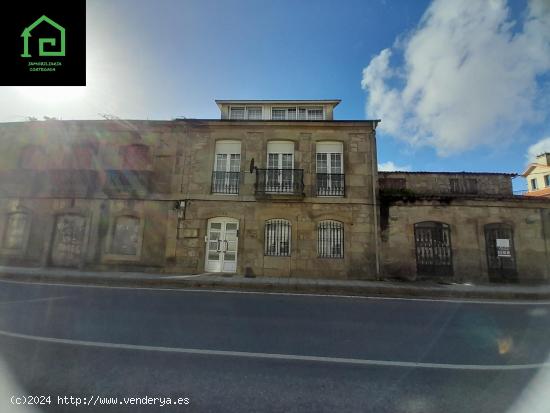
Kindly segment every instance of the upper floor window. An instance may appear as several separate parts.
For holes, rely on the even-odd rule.
[[[342,143],[336,142],[322,142],[316,144],[316,161],[317,183],[317,195],[332,196],[344,196],[343,154],[343,147]]]
[[[232,106],[230,109],[230,119],[239,120],[246,120],[244,119],[253,120],[262,120],[262,106],[246,106],[238,107]]]
[[[272,107],[272,120],[324,120],[324,112],[322,107],[284,107],[286,108]]]
[[[544,178],[545,185],[546,187],[550,187],[550,175],[545,175]]]
[[[291,224],[289,221],[284,219],[271,219],[265,222],[265,247],[264,254],[267,256],[290,256]]]
[[[532,190],[537,190],[538,188],[537,182],[536,178],[532,178],[534,179],[531,179],[531,186]]]
[[[262,108],[260,107],[247,107],[247,118],[250,120],[261,120],[262,118]]]
[[[454,178],[450,178],[450,189],[452,193],[474,194],[478,193],[477,179],[471,178],[460,179]]]
[[[230,119],[241,119],[239,120],[245,119],[245,108],[243,107],[231,107],[230,112]]]
[[[216,143],[215,160],[212,183],[212,193],[218,193],[239,194],[240,171],[241,151],[241,143],[238,141],[218,141]]]
[[[2,245],[4,249],[15,250],[24,250],[27,231],[29,223],[29,215],[24,212],[15,212],[7,215],[3,237]]]
[[[147,170],[151,163],[150,161],[149,148],[147,145],[139,144],[131,144],[121,148],[122,162],[122,169],[129,170]]]
[[[97,148],[94,144],[90,143],[84,143],[82,144],[77,144],[72,147],[70,151],[65,154],[62,164],[65,169],[93,169],[93,159],[97,152]]]

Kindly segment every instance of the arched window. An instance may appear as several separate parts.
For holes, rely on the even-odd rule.
[[[25,212],[14,212],[7,215],[6,219],[2,245],[3,248],[14,251],[19,251],[24,249],[26,245],[28,227],[30,222],[29,214]]]
[[[150,167],[151,163],[150,159],[149,148],[147,145],[139,144],[131,144],[133,145],[128,145],[121,148],[122,164],[122,169],[129,170],[146,170]]]
[[[111,245],[111,253],[121,255],[128,255],[130,256],[138,254],[139,245],[140,223],[139,218],[131,216],[120,216],[116,218],[113,228],[113,233]]]
[[[449,225],[444,223],[429,221],[417,223],[414,226],[416,255],[417,265],[417,273],[420,275],[452,275],[453,271],[451,241],[451,234]]]
[[[267,256],[291,256],[291,224],[288,220],[282,219],[271,219],[265,222],[265,247],[264,254]]]
[[[341,222],[330,220],[326,220],[319,223],[317,229],[317,243],[318,257],[323,258],[344,258],[344,227]]]

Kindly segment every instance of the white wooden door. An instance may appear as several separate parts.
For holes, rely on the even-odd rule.
[[[214,218],[209,221],[208,226],[206,249],[206,254],[205,271],[210,272],[235,272],[237,268],[238,234],[239,226],[237,219],[227,218]]]

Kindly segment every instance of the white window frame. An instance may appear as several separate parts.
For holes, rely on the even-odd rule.
[[[325,110],[324,106],[271,106],[271,120],[277,120],[325,120]],[[284,111],[284,118],[278,118],[276,119],[273,115],[273,111]],[[310,116],[310,111],[321,111],[322,113],[320,118],[316,117],[313,119],[311,115]]]
[[[538,188],[538,183],[536,178],[531,178],[531,180],[530,181],[532,190],[537,190]]]
[[[234,106],[229,106],[229,110],[228,113],[229,119],[238,120],[263,120],[263,107],[258,105],[236,105]],[[232,115],[232,110],[235,109],[242,109],[243,111],[243,117],[235,118]],[[260,111],[260,117],[258,118],[251,118],[250,116],[250,112],[248,112],[252,109],[256,110],[259,109]]]

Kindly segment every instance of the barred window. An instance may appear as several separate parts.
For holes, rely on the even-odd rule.
[[[343,242],[344,240],[344,227],[341,222],[328,220],[327,221],[323,221],[318,224],[318,256],[321,258],[343,258],[344,254]]]
[[[290,256],[291,229],[291,225],[288,220],[280,219],[272,219],[265,222],[265,249],[264,254],[267,256]]]
[[[119,216],[115,221],[111,252],[114,254],[127,255],[138,255],[138,246],[140,227],[140,221],[138,218],[130,216]]]
[[[7,215],[6,224],[3,239],[3,248],[13,250],[22,250],[25,246],[25,235],[26,235],[29,222],[29,214],[22,212],[15,212]]]

